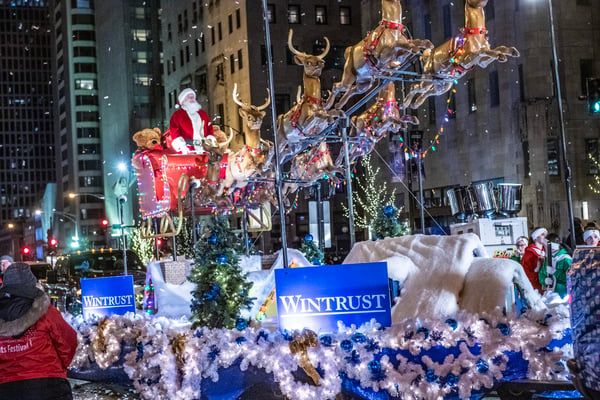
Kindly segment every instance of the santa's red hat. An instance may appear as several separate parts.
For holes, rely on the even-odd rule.
[[[179,93],[178,97],[178,101],[179,105],[181,105],[187,95],[192,94],[194,94],[194,97],[196,97],[196,94],[194,90],[190,88],[186,88]]]

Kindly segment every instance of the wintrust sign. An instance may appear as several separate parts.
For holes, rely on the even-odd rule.
[[[337,331],[338,320],[348,326],[352,324],[358,326],[374,318],[383,326],[391,326],[390,306],[390,293],[388,284],[387,265],[384,261],[380,263],[350,264],[289,269],[279,269],[275,271],[278,315],[280,330],[299,330],[308,328],[320,333]]]
[[[121,315],[127,312],[135,312],[135,308],[133,280],[132,275],[122,276],[87,279],[81,279],[82,303],[83,314],[85,319],[95,316],[102,317],[109,316],[114,314]]]

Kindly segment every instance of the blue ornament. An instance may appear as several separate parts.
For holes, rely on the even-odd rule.
[[[207,238],[207,242],[210,244],[216,244],[218,239],[216,235],[212,234]]]
[[[261,339],[265,341],[268,341],[268,335],[269,335],[266,331],[262,330],[258,333],[256,341],[259,343]]]
[[[489,365],[486,360],[480,359],[476,362],[477,370],[478,372],[484,374],[488,372],[489,370]]]
[[[217,257],[216,261],[221,264],[223,264],[227,263],[228,259],[226,255],[221,255]]]
[[[357,332],[359,333],[355,333],[351,338],[355,343],[363,343],[366,341],[366,337],[363,333]]]
[[[504,336],[508,336],[510,333],[510,327],[508,324],[504,323],[499,323],[497,326],[497,327]]]
[[[351,355],[347,357],[345,357],[345,359],[349,364],[356,365],[360,364],[360,356],[356,350],[352,350]]]
[[[423,334],[425,339],[427,339],[429,336],[429,329],[428,329],[425,327],[421,327],[417,329],[417,334],[421,333]]]
[[[196,331],[194,333],[194,337],[199,338],[203,336],[203,332],[202,329],[196,329]]]
[[[445,377],[446,385],[451,386],[456,386],[458,382],[458,376],[455,375],[451,373]]]
[[[371,360],[373,361],[369,362],[368,367],[369,370],[372,374],[377,375],[381,373],[381,366],[380,362],[376,360]]]
[[[428,383],[433,383],[437,381],[437,377],[435,374],[434,370],[430,369],[428,369],[425,374],[425,378]]]
[[[219,354],[220,354],[220,350],[216,345],[212,345],[211,347],[211,351],[208,354],[208,356],[211,361],[215,361]]]
[[[319,339],[320,344],[326,347],[331,347],[332,343],[332,337],[328,335],[322,335]]]
[[[497,355],[492,359],[492,363],[496,366],[500,366],[503,362],[504,361],[504,357],[501,355]]]
[[[304,238],[305,242],[313,242],[314,238],[312,234],[306,234]]]
[[[390,205],[389,205],[385,207],[383,211],[384,215],[389,216],[393,215],[394,211],[394,207]]]
[[[457,321],[455,320],[456,319],[450,318],[445,321],[453,330],[456,330],[457,326]]]
[[[313,265],[320,265],[320,259],[318,257],[314,257],[316,258],[313,258],[311,262],[312,262]]]
[[[248,340],[246,338],[242,336],[243,337],[238,337],[236,340],[236,344],[240,345]]]
[[[241,331],[246,329],[248,324],[246,320],[242,318],[238,318],[236,321],[236,325],[235,326],[237,330]]]
[[[353,349],[353,344],[351,340],[345,339],[340,342],[340,347],[344,350],[348,352]]]

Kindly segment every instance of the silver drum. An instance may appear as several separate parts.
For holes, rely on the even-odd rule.
[[[494,194],[493,186],[492,182],[484,182],[470,185],[469,189],[471,193],[475,207],[475,212],[481,216],[487,216],[491,215],[495,213],[497,209],[496,200]]]
[[[458,219],[463,220],[472,215],[473,213],[473,205],[467,191],[467,187],[457,187],[446,190],[446,195],[448,199],[451,210],[452,215]]]
[[[506,183],[497,184],[498,210],[500,213],[505,214],[512,217],[517,215],[521,210],[522,188],[522,184]]]

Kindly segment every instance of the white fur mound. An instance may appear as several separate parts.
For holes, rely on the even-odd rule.
[[[392,322],[397,323],[407,318],[442,318],[454,316],[460,309],[475,313],[488,313],[501,312],[505,304],[506,294],[515,282],[521,287],[528,303],[536,307],[544,308],[543,303],[528,281],[520,264],[510,260],[489,258],[486,250],[476,234],[469,234],[447,236],[425,235],[414,235],[357,243],[344,260],[344,264],[384,261],[388,262],[388,275],[391,279],[399,281],[401,286],[400,298],[392,310]]]

